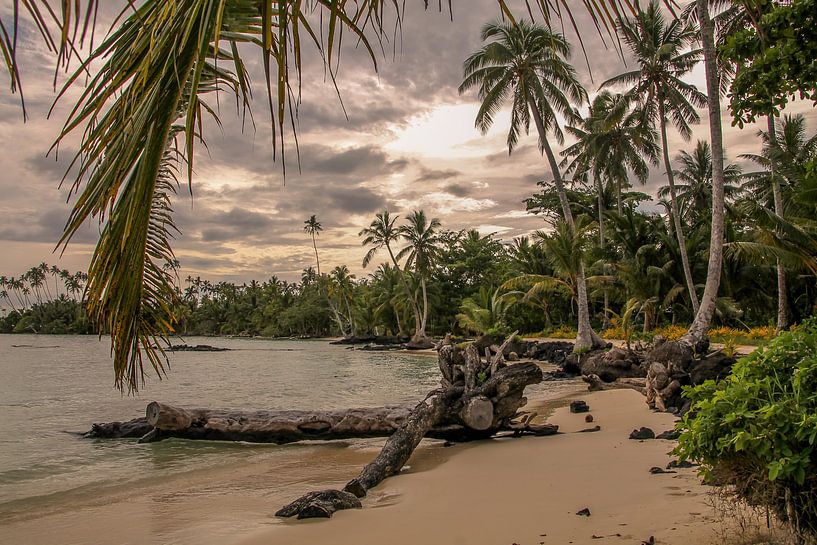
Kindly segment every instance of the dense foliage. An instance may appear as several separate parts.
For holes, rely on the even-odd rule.
[[[683,457],[701,462],[703,471],[712,480],[733,486],[738,496],[753,505],[771,508],[777,515],[805,534],[817,537],[817,409],[817,319],[810,319],[794,330],[784,333],[735,364],[729,377],[719,382],[709,381],[686,392],[693,402],[692,411],[684,418],[678,451]]]
[[[753,122],[758,115],[777,115],[793,96],[817,102],[817,8],[817,0],[794,0],[786,3],[760,3],[771,8],[755,25],[740,31],[729,37],[722,49],[722,54],[740,67],[732,83],[731,96],[731,109],[736,123]]]

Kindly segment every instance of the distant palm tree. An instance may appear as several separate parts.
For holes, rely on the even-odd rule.
[[[565,157],[561,166],[567,166],[567,172],[574,172],[574,178],[592,176],[600,196],[603,192],[602,186],[605,181],[615,184],[617,211],[622,213],[622,189],[628,185],[630,172],[642,184],[646,183],[649,172],[649,163],[657,163],[659,151],[655,131],[648,125],[643,123],[642,112],[637,108],[632,108],[632,97],[614,93],[604,90],[597,95],[591,103],[588,116],[575,125],[565,128],[578,141],[561,152]]]
[[[665,167],[671,195],[672,218],[681,251],[682,263],[687,288],[694,313],[698,312],[699,303],[691,270],[676,193],[674,176],[668,147],[666,126],[670,121],[686,141],[691,137],[691,124],[700,122],[700,117],[694,108],[706,106],[706,96],[693,85],[682,80],[701,59],[702,53],[700,49],[687,50],[697,42],[699,36],[694,26],[679,19],[666,20],[658,3],[652,0],[646,10],[639,9],[634,17],[622,20],[618,26],[623,41],[630,49],[638,65],[636,69],[616,76],[604,82],[601,86],[624,85],[630,86],[628,93],[640,103],[645,119],[659,127]]]
[[[381,213],[377,213],[375,218],[368,227],[361,230],[359,236],[363,237],[362,246],[372,246],[365,254],[362,265],[366,268],[378,251],[385,248],[398,275],[405,291],[409,296],[411,306],[415,321],[415,337],[422,328],[420,311],[416,296],[409,286],[404,272],[401,268],[391,246],[400,239],[402,235],[399,228],[395,225],[399,216],[391,217],[387,209]]]
[[[692,152],[682,151],[676,157],[676,162],[682,167],[674,172],[680,183],[676,183],[676,196],[679,206],[679,212],[682,218],[691,221],[711,212],[712,200],[712,156],[709,142],[698,140]],[[738,183],[742,175],[742,170],[738,165],[728,164],[724,169],[725,183],[724,187],[725,197],[734,199],[742,192]],[[670,186],[664,186],[658,189],[657,196],[664,198],[670,194]]]
[[[514,303],[513,294],[504,293],[499,289],[492,289],[482,286],[477,294],[464,299],[460,306],[460,313],[455,316],[459,326],[465,330],[480,334],[492,332],[500,332],[503,328],[505,315]]]
[[[304,231],[310,235],[312,239],[314,251],[316,259],[317,275],[321,276],[319,257],[316,242],[316,237],[323,229],[321,223],[316,220],[316,215],[312,214],[309,219],[304,222]]]
[[[560,114],[569,122],[577,122],[580,118],[570,102],[580,104],[587,100],[587,93],[580,83],[574,69],[567,60],[572,49],[563,36],[544,27],[521,19],[515,23],[489,23],[484,26],[481,35],[483,41],[491,40],[464,62],[464,78],[459,88],[461,93],[473,87],[479,87],[478,95],[482,103],[476,117],[476,127],[485,133],[493,123],[495,115],[507,99],[511,101],[511,124],[507,139],[509,154],[517,146],[520,133],[528,130],[532,119],[537,129],[540,150],[546,155],[557,191],[564,219],[570,229],[575,231],[575,223],[559,166],[548,139],[550,133],[560,145],[565,140],[558,121]],[[605,344],[592,329],[583,264],[577,272],[578,308],[578,332],[574,350],[582,351],[595,347],[601,347]]]
[[[438,218],[433,218],[429,221],[422,209],[408,216],[406,224],[400,227],[399,231],[402,236],[410,244],[397,253],[397,261],[406,258],[406,268],[412,268],[415,274],[419,278],[422,294],[423,302],[420,327],[415,333],[413,340],[417,342],[426,340],[426,328],[428,316],[428,303],[427,280],[430,275],[431,270],[439,255],[438,245],[440,241],[438,232],[440,225]]]

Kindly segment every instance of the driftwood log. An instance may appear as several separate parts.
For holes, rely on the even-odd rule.
[[[139,437],[142,443],[172,438],[238,441],[282,444],[296,441],[380,437],[389,437],[378,456],[341,490],[312,491],[279,510],[276,515],[286,517],[330,517],[335,510],[360,507],[359,499],[385,478],[399,473],[421,440],[425,437],[458,441],[482,439],[505,432],[514,435],[549,435],[557,433],[559,427],[544,423],[533,423],[536,414],[518,412],[527,402],[523,389],[543,380],[543,373],[536,363],[505,364],[503,353],[514,334],[501,345],[484,348],[484,356],[474,344],[459,346],[444,342],[437,347],[442,387],[432,391],[416,406],[392,406],[331,411],[247,411],[181,408],[157,402],[148,404],[145,418],[95,425],[85,436],[99,438]]]

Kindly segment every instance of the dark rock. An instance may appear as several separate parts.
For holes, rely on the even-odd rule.
[[[589,411],[590,409],[588,405],[585,401],[581,400],[575,400],[570,402],[570,413],[584,413]]]
[[[579,359],[579,367],[583,375],[597,375],[603,381],[609,383],[619,378],[640,378],[646,376],[646,368],[636,353],[622,348],[615,348],[609,351],[603,350],[593,351],[582,355]]]
[[[520,359],[517,353],[515,352],[509,352],[509,354],[507,356],[507,360],[510,361],[517,361]]]
[[[542,342],[532,342],[526,351],[514,350],[518,353],[526,353],[529,358],[547,362],[564,367],[565,361],[572,352],[574,344],[566,341],[546,341]],[[563,371],[569,372],[568,370],[563,368]],[[579,374],[575,372],[571,374]]]
[[[601,425],[597,425],[591,428],[586,428],[578,431],[578,433],[582,433],[597,432],[601,430]]]
[[[666,466],[668,470],[669,469],[684,468],[689,468],[694,467],[697,465],[692,463],[687,460],[673,460]]]
[[[698,385],[710,379],[715,380],[720,380],[726,377],[730,373],[732,366],[737,360],[732,357],[727,357],[720,352],[717,352],[699,361],[694,362],[690,367],[689,376],[691,384]]]
[[[228,348],[216,347],[209,345],[174,345],[169,349],[172,351],[182,351],[205,352],[219,352],[232,350]]]
[[[594,418],[592,414],[587,414],[585,417],[585,422],[589,423],[593,422]]]
[[[660,474],[677,473],[674,471],[668,471],[662,468],[655,466],[656,467],[651,467],[649,471],[652,474]]]
[[[667,430],[657,435],[655,439],[673,440],[677,440],[680,435],[680,431],[674,430]]]
[[[575,514],[579,516],[584,516],[588,517],[591,516],[591,512],[589,508],[584,508],[575,513]]]
[[[642,440],[653,439],[655,438],[655,434],[653,430],[647,427],[642,427],[636,430],[633,430],[629,436],[629,439]]]

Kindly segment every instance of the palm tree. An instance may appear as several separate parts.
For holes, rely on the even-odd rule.
[[[692,274],[677,201],[674,176],[668,147],[666,125],[671,121],[683,138],[688,141],[691,134],[690,123],[699,123],[700,117],[694,108],[706,105],[706,96],[693,85],[682,80],[701,59],[701,50],[686,50],[696,42],[698,35],[693,26],[678,19],[666,20],[657,1],[652,0],[645,11],[639,8],[634,17],[622,20],[619,24],[619,30],[624,42],[630,49],[638,65],[637,69],[623,73],[604,82],[601,86],[626,85],[630,87],[628,93],[641,104],[645,120],[659,127],[665,168],[671,196],[672,218],[681,251],[682,263],[687,287],[694,313],[698,312],[699,303]]]
[[[481,286],[477,294],[463,300],[460,307],[460,313],[455,316],[459,326],[465,330],[479,334],[494,333],[506,333],[504,320],[506,314],[514,302],[512,294],[502,293],[502,289],[491,289]]]
[[[657,135],[649,126],[643,123],[642,114],[638,108],[632,108],[632,97],[603,90],[591,102],[588,116],[574,126],[566,126],[567,131],[578,141],[561,152],[565,157],[561,166],[567,166],[566,172],[574,172],[574,178],[592,176],[601,195],[604,181],[613,182],[616,188],[617,212],[622,213],[622,189],[627,186],[631,172],[641,184],[646,183],[649,172],[649,163],[656,164],[658,159]]]
[[[391,217],[387,209],[381,213],[377,213],[375,218],[368,227],[360,231],[359,236],[363,237],[362,246],[372,246],[365,254],[362,265],[366,268],[378,251],[385,248],[398,275],[405,291],[408,295],[415,321],[415,337],[421,331],[422,327],[420,311],[416,296],[409,286],[404,272],[401,268],[395,255],[391,245],[402,237],[400,230],[395,224],[399,216]]]
[[[680,214],[682,218],[691,222],[707,213],[711,212],[712,198],[712,158],[711,149],[707,141],[698,140],[692,152],[682,151],[676,157],[676,162],[682,167],[673,173],[681,183],[676,183],[676,197]],[[738,165],[730,164],[724,168],[725,183],[724,188],[725,198],[735,199],[740,193],[742,189],[737,185],[742,175],[742,170]],[[670,186],[664,186],[658,189],[657,195],[662,198],[666,198],[670,193]]]
[[[117,23],[70,77],[60,97],[73,85],[85,85],[60,135],[60,140],[76,132],[82,135],[75,159],[77,201],[60,243],[67,244],[84,222],[94,216],[104,225],[89,273],[87,297],[90,315],[101,328],[111,332],[116,385],[134,392],[143,378],[143,355],[157,372],[163,372],[161,352],[155,346],[172,332],[175,290],[164,275],[154,270],[155,261],[171,256],[169,231],[173,229],[166,177],[168,143],[178,136],[181,143],[174,158],[187,165],[188,180],[192,182],[195,140],[202,139],[203,116],[218,114],[203,98],[217,89],[229,90],[247,110],[251,95],[247,65],[239,54],[254,45],[261,51],[273,130],[273,152],[284,151],[285,125],[297,110],[298,98],[292,90],[302,68],[301,39],[314,43],[331,72],[336,70],[344,30],[355,35],[377,67],[373,44],[388,35],[383,10],[393,8],[399,20],[404,8],[400,2],[263,2],[192,0],[169,10],[163,0],[128,1]],[[22,1],[21,13],[34,21],[49,49],[58,53],[58,63],[66,68],[89,32],[99,0],[60,2],[60,9],[53,12],[47,0]],[[0,50],[14,92],[21,92],[17,51],[17,9],[12,22],[3,21]],[[622,11],[621,3],[613,0],[591,0],[583,4],[597,28],[611,28]],[[530,0],[528,8],[536,7],[545,21],[571,13],[569,0]],[[505,0],[498,0],[499,11],[511,22],[516,20]],[[327,36],[314,26],[319,19]]]
[[[439,239],[438,232],[440,225],[438,218],[427,219],[423,210],[413,212],[407,219],[406,224],[400,227],[399,232],[409,244],[397,254],[397,261],[406,258],[406,268],[413,268],[415,275],[419,278],[423,301],[422,312],[419,329],[414,334],[413,342],[421,342],[427,340],[425,331],[428,317],[428,304],[427,281],[438,255],[438,247]]]
[[[317,275],[321,276],[319,258],[316,243],[316,237],[323,229],[320,222],[317,222],[316,215],[312,214],[308,220],[304,221],[304,231],[311,236],[316,259]]]
[[[559,144],[563,143],[564,137],[557,116],[562,115],[570,122],[578,121],[579,117],[570,102],[581,104],[588,98],[586,92],[579,82],[575,70],[566,59],[570,56],[571,48],[563,36],[544,27],[522,20],[515,25],[511,23],[489,23],[484,26],[481,35],[483,41],[491,40],[464,62],[464,79],[459,88],[461,93],[473,87],[479,87],[479,97],[482,102],[476,118],[476,125],[484,134],[493,123],[494,115],[509,97],[512,103],[511,124],[507,139],[509,154],[517,146],[520,133],[528,130],[532,118],[537,129],[540,150],[546,155],[557,191],[564,219],[570,229],[575,231],[575,224],[559,166],[547,137],[551,133]],[[574,350],[580,352],[605,345],[590,325],[589,306],[583,264],[577,273],[578,307],[578,332]]]

